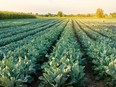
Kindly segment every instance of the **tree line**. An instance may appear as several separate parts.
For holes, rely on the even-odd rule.
[[[27,13],[19,12],[12,12],[4,11],[0,11],[0,19],[12,19],[25,18],[36,18],[36,16],[31,13]]]
[[[95,11],[97,12],[93,14],[79,14],[73,15],[75,14],[68,14],[70,15],[65,14],[61,11],[57,11],[59,12],[56,14],[49,13],[44,15],[40,15],[37,13],[35,14],[43,17],[92,17],[103,18],[107,17],[116,18],[116,13],[114,12],[115,13],[110,13],[109,15],[104,13],[104,10],[99,8]]]
[[[97,12],[93,14],[79,14],[73,15],[75,14],[65,14],[61,11],[57,11],[59,12],[56,14],[49,13],[47,14],[43,14],[41,15],[37,13],[35,14],[30,13],[16,12],[0,11],[0,19],[12,19],[25,18],[35,18],[39,16],[42,17],[92,17],[103,18],[108,17],[112,18],[116,18],[116,13],[114,12],[109,14],[109,15],[104,13],[104,10],[99,8],[95,11]]]

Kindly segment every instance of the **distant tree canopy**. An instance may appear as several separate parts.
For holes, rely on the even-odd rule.
[[[77,14],[77,17],[94,17],[96,15],[92,14]]]
[[[50,13],[48,13],[48,17],[52,17],[52,14]]]
[[[62,11],[58,11],[57,15],[58,17],[62,17],[63,16],[63,12]]]
[[[102,9],[98,8],[96,12],[96,16],[99,18],[103,18],[104,16],[104,11]]]
[[[116,13],[114,12],[115,13],[110,13],[110,15],[112,18],[116,18]]]
[[[1,11],[0,12],[0,19],[11,19],[26,18],[30,18],[45,17],[72,17],[87,18],[92,18],[96,17],[101,18],[116,18],[116,12],[113,12],[109,14],[103,13],[105,12],[101,9],[99,7],[96,11],[96,13],[92,14],[93,13],[83,14],[78,14],[80,13],[76,14],[65,14],[61,11],[57,11],[59,12],[55,14],[50,13],[44,14],[35,13],[35,14],[31,12],[30,13],[16,12]]]
[[[4,11],[0,11],[0,19],[12,19],[25,18],[36,18],[36,16],[31,13],[27,13],[19,12],[10,12]]]

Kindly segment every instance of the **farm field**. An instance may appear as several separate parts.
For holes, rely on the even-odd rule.
[[[0,20],[0,87],[116,87],[116,20],[106,19],[108,20],[98,19],[91,20],[89,19],[83,20],[85,19],[53,18],[39,18],[37,19],[16,19]]]

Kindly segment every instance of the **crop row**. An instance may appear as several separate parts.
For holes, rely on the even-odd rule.
[[[115,43],[110,40],[110,39],[103,36],[98,32],[95,31],[91,29],[89,29],[89,27],[78,21],[66,20],[50,20],[46,19],[42,21],[44,22],[36,21],[30,24],[23,26],[13,26],[10,31],[15,30],[12,32],[7,33],[9,34],[4,34],[0,35],[1,40],[0,41],[0,87],[27,87],[27,84],[30,84],[35,81],[34,77],[33,76],[38,72],[36,71],[41,71],[43,70],[42,76],[37,77],[41,80],[41,83],[37,85],[39,86],[37,87],[69,87],[69,86],[73,87],[77,87],[85,86],[86,79],[85,74],[85,69],[83,65],[86,61],[82,58],[86,56],[84,56],[84,53],[88,56],[89,59],[92,63],[94,72],[97,76],[96,80],[97,79],[104,79],[110,84],[116,85],[116,54]],[[78,43],[77,39],[81,42]],[[81,50],[84,49],[85,53]],[[82,45],[82,48],[80,48],[81,46],[78,45]],[[6,27],[6,33],[7,31],[8,27],[7,29]],[[76,33],[78,37],[76,38]]]
[[[105,26],[101,24],[101,26],[99,26],[95,23],[92,23],[92,24],[88,22],[84,22],[84,24],[85,24],[91,28],[93,30],[103,35],[104,36],[105,36],[114,40],[116,39],[116,35],[114,34],[116,34],[115,30],[115,26]],[[107,23],[107,25],[108,25],[108,24]],[[112,25],[113,25],[113,24],[112,23]]]
[[[52,29],[51,28],[54,28],[54,26],[56,26],[57,27],[59,24],[61,24],[63,21],[62,22],[58,22],[58,23],[54,24],[55,25],[50,27],[50,28],[48,28],[47,27],[43,29],[43,30],[35,33],[36,34],[30,35],[18,41],[15,42],[13,42],[9,44],[2,47],[0,47],[0,56],[2,60],[4,54],[6,55],[10,54],[10,51],[14,51],[16,48],[20,48],[22,46],[26,44],[33,42],[33,39],[37,38],[38,37],[44,34]],[[52,24],[53,25],[53,24]]]
[[[106,26],[108,27],[104,26],[96,26],[95,30],[96,28],[96,31],[98,31],[107,36],[113,39],[114,40],[116,40],[116,33],[115,29],[116,27],[114,26]]]
[[[16,19],[18,20],[13,19],[7,20],[9,19],[5,20],[0,20],[0,27],[1,29],[0,30],[6,28],[10,27],[8,28],[19,26],[27,25],[35,22],[40,21],[41,22],[46,20],[41,19],[43,20],[39,19],[41,20],[33,19]]]
[[[93,68],[96,74],[97,72],[98,76],[97,79],[105,79],[108,83],[112,83],[112,84],[116,85],[115,80],[116,82],[116,52],[115,54],[116,50],[115,48],[111,48],[109,45],[105,44],[101,41],[102,42],[98,41],[94,41],[89,38],[86,34],[86,33],[83,32],[82,27],[80,27],[80,25],[75,24],[77,28],[77,33],[81,42],[84,47],[84,49],[85,49],[87,53],[90,58],[90,61],[91,59],[93,64],[94,64]]]
[[[40,27],[39,29],[39,27],[27,32],[19,33],[21,34],[14,35],[10,37],[4,38],[0,40],[0,47],[3,46],[7,45],[8,44],[22,39],[30,35],[32,35],[38,32],[43,31],[43,30],[48,28],[54,25],[55,23],[51,24],[49,24],[43,27]]]
[[[0,35],[0,39],[8,37],[19,34],[21,33],[30,31],[35,29],[39,27],[39,28],[42,27],[46,26],[48,23],[52,23],[51,24],[55,22],[56,21],[48,21],[50,22],[46,21],[45,23],[37,23],[39,22],[35,23],[25,26],[24,26],[20,27],[22,26],[14,28],[13,30],[9,28],[9,30],[4,32],[5,31],[0,32],[1,34]],[[58,21],[58,20],[57,19],[57,21]]]
[[[0,34],[3,34],[11,32],[18,30],[22,30],[26,28],[30,28],[31,26],[31,28],[36,26],[34,25],[39,25],[50,22],[55,21],[55,20],[45,20],[47,21],[43,20],[45,21],[35,20],[37,21],[33,21],[31,22],[30,20],[30,23],[26,25],[18,26],[17,25],[12,27],[2,28],[0,30]],[[56,20],[56,21],[57,21],[58,20]]]
[[[83,24],[79,22],[79,23],[82,27],[85,32],[91,36],[91,37],[100,42],[102,42],[106,44],[107,44],[113,48],[116,48],[116,46],[115,41],[114,41],[109,38],[105,37],[98,33],[90,29],[90,28]]]
[[[9,58],[8,56],[4,57],[2,61],[0,61],[0,83],[1,85],[6,87],[10,87],[13,86],[11,87],[21,86],[25,87],[24,84],[24,82],[28,82],[29,83],[33,81],[32,76],[31,78],[31,74],[36,72],[36,67],[38,70],[39,66],[37,68],[36,65],[40,65],[35,63],[37,62],[36,61],[38,61],[39,64],[39,60],[40,61],[45,59],[44,58],[44,57],[48,52],[55,41],[57,41],[57,40],[59,36],[63,30],[67,23],[67,21],[66,21],[61,24],[61,25],[57,27],[55,26],[50,29],[50,31],[49,31],[33,40],[31,43],[29,43],[26,45],[20,48],[16,52],[18,52],[18,54],[23,53],[23,52],[27,54],[25,55],[26,54],[22,55],[18,55],[21,57],[15,58],[14,55],[9,55]],[[26,56],[28,57],[23,57],[23,58],[20,56]],[[15,52],[13,53],[16,55]]]
[[[84,81],[85,81],[84,74],[84,68],[81,63],[82,63],[82,53],[81,53],[78,45],[76,41],[76,40],[72,27],[72,22],[70,19],[70,22],[69,22],[61,36],[60,40],[59,40],[54,48],[53,53],[52,52],[48,58],[49,59],[48,62],[44,63],[42,67],[43,69],[43,76],[39,77],[40,80],[42,80],[41,85],[40,83],[39,87],[58,87],[73,86],[77,86],[75,87],[80,86],[78,87],[82,86]]]
[[[60,25],[58,24],[57,24],[52,27],[45,30],[44,31],[44,32],[37,34],[40,36],[33,37],[33,39],[32,40],[28,42],[23,45],[22,45],[19,47],[15,48],[12,52],[13,56],[16,58],[19,56],[24,57],[26,55],[29,59],[31,57],[38,58],[38,55],[41,57],[43,56],[40,56],[41,55],[37,53],[43,52],[41,54],[44,52],[39,50],[39,49],[43,50],[45,49],[44,48],[42,49],[43,48],[40,48],[44,46],[41,46],[40,42],[37,42],[41,40],[41,42],[46,43],[44,42],[46,41],[43,42],[44,38],[40,38],[42,37],[47,34],[45,33],[47,32],[48,33],[53,32],[54,29]],[[37,60],[41,61],[42,58]],[[63,28],[64,25],[61,24]],[[63,22],[63,24],[65,23],[67,22]],[[41,44],[44,45],[46,44]],[[48,37],[47,39],[49,39]],[[37,48],[38,46],[38,50]]]

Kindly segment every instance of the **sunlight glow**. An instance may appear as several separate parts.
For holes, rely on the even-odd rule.
[[[60,10],[63,11],[65,13],[70,14],[85,13],[95,13],[95,12],[97,8],[101,8],[106,12],[104,13],[116,12],[116,0],[0,0],[0,10],[3,11],[12,11],[31,12],[36,13],[36,12],[41,14],[41,13],[45,14],[43,13],[58,13],[56,12]]]

